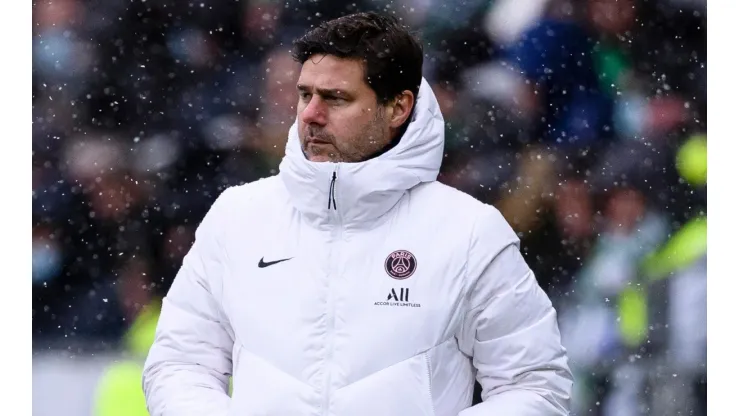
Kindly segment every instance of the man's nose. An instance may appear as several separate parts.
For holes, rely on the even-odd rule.
[[[326,124],[326,110],[325,106],[320,97],[313,96],[307,105],[303,109],[300,114],[301,119],[303,123],[308,124],[317,124],[322,126]]]

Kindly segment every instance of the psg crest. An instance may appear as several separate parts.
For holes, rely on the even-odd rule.
[[[385,269],[388,275],[394,279],[401,280],[408,278],[415,272],[417,265],[415,256],[410,252],[406,250],[398,250],[393,252],[386,258],[385,265]]]

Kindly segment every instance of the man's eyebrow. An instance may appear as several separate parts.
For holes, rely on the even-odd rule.
[[[346,96],[351,96],[352,94],[347,91],[340,89],[335,88],[331,89],[327,88],[316,88],[317,93],[322,96],[331,96],[335,95]],[[305,92],[311,91],[313,89],[309,86],[301,84],[297,84],[296,88],[300,91]]]

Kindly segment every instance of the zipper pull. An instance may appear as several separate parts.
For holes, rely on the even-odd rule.
[[[327,209],[331,209],[333,203],[334,210],[336,210],[335,190],[336,176],[336,171],[334,171],[332,177],[331,184],[330,182],[329,198],[328,205]]]

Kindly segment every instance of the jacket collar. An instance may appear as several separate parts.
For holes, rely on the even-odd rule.
[[[296,122],[291,126],[286,147],[286,154],[279,167],[279,175],[288,190],[290,201],[314,226],[321,226],[339,222],[347,228],[376,220],[389,211],[407,191],[421,183],[436,181],[443,157],[444,143],[444,121],[437,101],[427,81],[423,78],[417,104],[408,127],[397,145],[377,157],[357,163],[314,162],[307,160],[301,149]],[[332,179],[336,176],[332,195]]]

